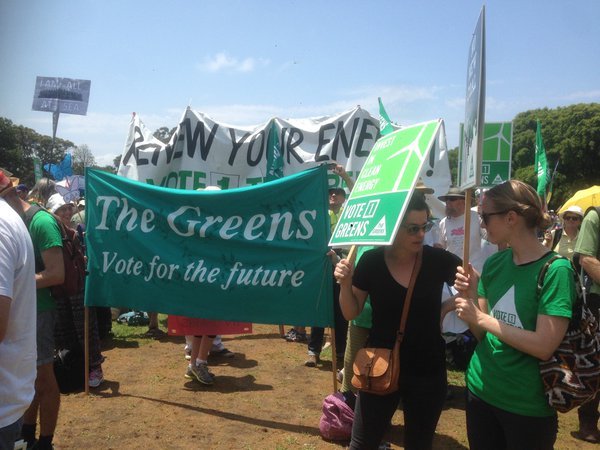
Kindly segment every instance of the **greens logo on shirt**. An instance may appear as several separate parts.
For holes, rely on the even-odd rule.
[[[522,329],[524,328],[517,313],[515,303],[514,286],[512,286],[500,299],[494,306],[490,312],[491,316],[504,323]]]

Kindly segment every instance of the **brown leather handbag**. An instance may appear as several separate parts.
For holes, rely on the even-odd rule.
[[[353,377],[351,381],[353,386],[362,391],[379,395],[386,395],[397,391],[399,387],[400,361],[400,349],[404,334],[405,327],[415,283],[421,266],[422,258],[422,251],[418,253],[411,276],[407,293],[404,304],[399,327],[396,337],[396,341],[392,350],[385,348],[364,348],[359,350],[355,358],[353,365]]]

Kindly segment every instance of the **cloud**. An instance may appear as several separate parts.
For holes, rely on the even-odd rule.
[[[220,52],[214,55],[205,57],[202,63],[197,63],[197,68],[202,71],[213,73],[226,71],[247,73],[251,72],[260,67],[266,67],[270,63],[269,59],[246,57],[248,58],[240,59],[236,58],[229,55],[225,52]]]
[[[597,99],[600,98],[600,90],[596,90],[586,91],[579,91],[573,92],[560,98],[563,100],[574,101],[589,101],[593,99]]]

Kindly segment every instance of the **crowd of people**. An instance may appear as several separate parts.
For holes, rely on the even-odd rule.
[[[465,193],[455,187],[437,198],[445,204],[445,218],[434,222],[427,201],[433,191],[419,182],[407,206],[402,222],[391,246],[361,249],[355,263],[342,248],[330,250],[334,279],[335,357],[343,398],[355,410],[350,449],[379,449],[399,403],[403,402],[405,449],[430,448],[448,391],[446,369],[449,348],[459,335],[476,341],[466,369],[466,423],[470,449],[552,449],[557,435],[557,415],[544,398],[538,364],[551,355],[565,335],[576,294],[570,260],[575,260],[591,279],[590,303],[596,315],[600,307],[600,218],[594,209],[588,214],[575,205],[559,214],[559,227],[544,209],[536,191],[526,184],[513,179],[480,194],[470,212],[469,265],[462,264],[467,204]],[[30,448],[51,449],[60,406],[60,394],[53,368],[55,350],[84,345],[83,294],[67,299],[54,298],[49,289],[64,282],[62,239],[57,221],[76,230],[82,241],[85,230],[85,199],[69,203],[57,192],[53,181],[43,178],[30,190],[5,170],[0,170],[0,303],[0,390],[5,404],[0,404],[0,449],[9,448],[21,436]],[[351,383],[353,358],[362,346],[393,348],[411,277],[414,285],[400,357],[402,369],[397,392],[379,395],[358,391]],[[215,384],[216,376],[208,368],[208,354],[234,358],[218,336],[199,332],[186,336],[185,357],[189,362],[184,376],[205,385]],[[101,339],[110,331],[110,312],[90,307],[90,332],[89,387],[99,387],[103,381]],[[320,366],[325,334],[323,328],[294,327],[286,335],[287,340],[307,343],[306,367]],[[598,403],[600,395],[578,409],[580,429],[574,435],[588,442],[600,442]],[[347,191],[341,188],[329,189],[329,214],[332,231],[342,213]],[[568,259],[553,262],[538,297],[537,273],[556,252]],[[157,313],[151,313],[147,336],[161,338]],[[351,191],[353,183],[340,164],[331,167]],[[40,207],[41,211],[32,215],[30,208]]]

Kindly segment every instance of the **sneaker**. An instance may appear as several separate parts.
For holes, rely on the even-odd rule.
[[[290,342],[295,340],[298,333],[297,333],[296,329],[292,328],[285,334],[285,339]]]
[[[304,364],[307,367],[316,367],[319,362],[319,356],[317,355],[311,355],[309,354],[307,359]]]
[[[236,355],[235,354],[226,348],[224,346],[223,348],[216,350],[211,350],[209,354],[209,356],[223,357],[228,358],[232,358]]]
[[[209,371],[207,365],[203,363],[196,365],[190,365],[189,367],[192,373],[196,380],[203,384],[208,385],[212,385],[215,379],[213,375]]]
[[[186,344],[184,349],[185,359],[189,361],[190,359],[191,361],[191,347]]]
[[[95,388],[99,386],[104,381],[103,372],[101,367],[98,367],[90,371],[89,375],[88,384],[89,382],[89,387]]]
[[[294,332],[292,336],[286,337],[286,340],[290,342],[306,342],[308,341],[306,333],[299,332],[294,330]]]
[[[339,383],[343,383],[344,371],[343,367],[342,369],[338,370],[337,369],[336,378]]]

